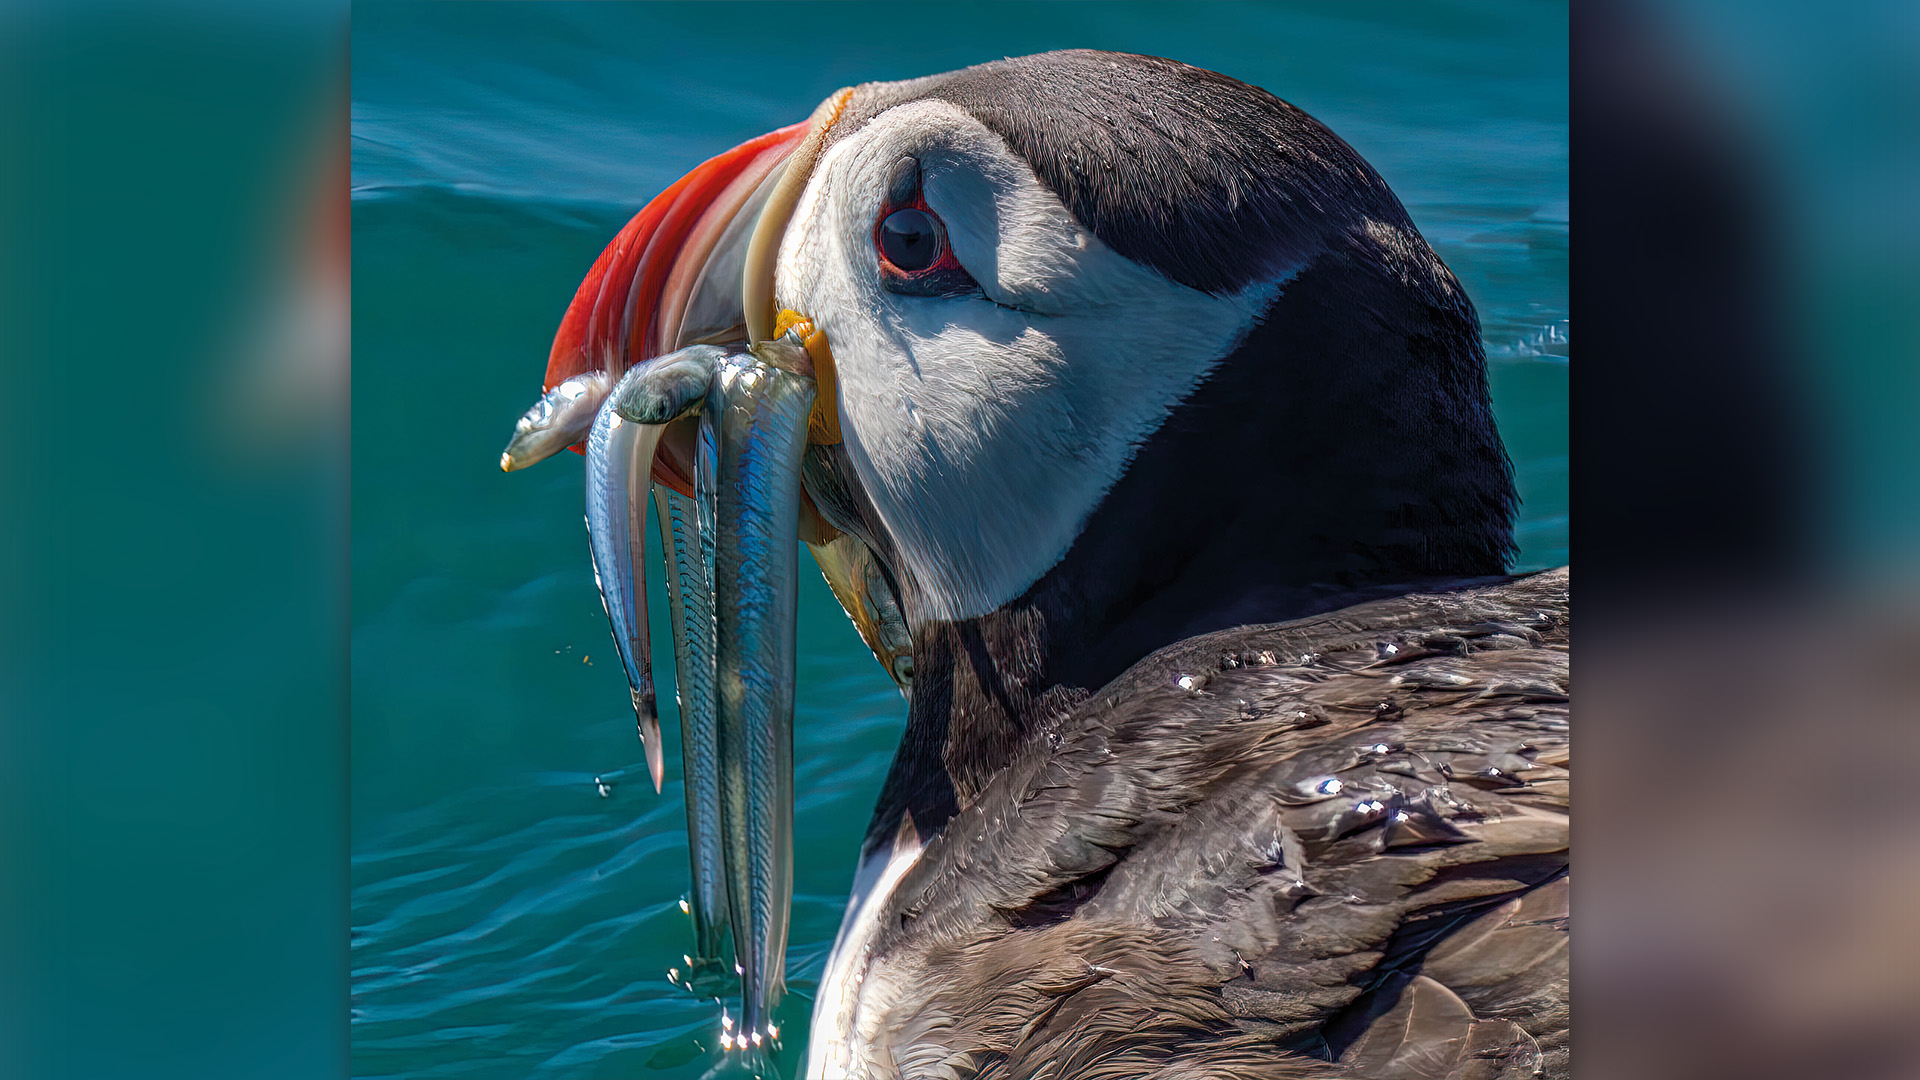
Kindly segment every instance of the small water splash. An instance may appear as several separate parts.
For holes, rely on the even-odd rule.
[[[1570,359],[1570,319],[1562,318],[1540,325],[1509,325],[1497,328],[1490,326],[1485,334],[1488,359],[1534,359],[1565,362]]]

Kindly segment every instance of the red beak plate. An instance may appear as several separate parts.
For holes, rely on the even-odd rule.
[[[673,350],[689,299],[702,269],[725,228],[758,187],[790,155],[809,130],[805,121],[763,135],[706,161],[657,196],[635,215],[598,257],[570,303],[554,339],[544,380],[544,390],[586,370],[604,370],[617,377],[635,363]]]

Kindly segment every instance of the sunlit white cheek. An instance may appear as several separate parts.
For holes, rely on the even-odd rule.
[[[775,282],[778,303],[809,314],[828,333],[837,365],[842,425],[851,458],[911,579],[908,618],[953,620],[985,614],[1015,599],[1061,559],[1136,451],[1247,329],[1274,292],[1270,286],[1225,299],[1199,294],[1119,256],[1086,232],[999,138],[951,105],[924,101],[883,114],[824,154],[784,238]],[[947,224],[953,249],[988,297],[939,298],[904,296],[882,289],[870,234],[888,169],[904,155],[920,159],[928,202]]]

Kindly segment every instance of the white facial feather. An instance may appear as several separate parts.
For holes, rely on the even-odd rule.
[[[1117,254],[1080,225],[1005,142],[958,107],[930,99],[893,108],[827,150],[818,164],[781,243],[775,282],[776,304],[809,315],[828,336],[838,373],[842,428],[852,461],[916,588],[905,613],[911,623],[986,615],[1019,596],[1065,555],[1099,502],[1169,413],[1240,340],[1277,291],[1270,283],[1221,299],[1182,286]],[[933,298],[895,294],[882,288],[873,235],[891,167],[909,155],[920,162],[926,204],[944,221],[952,249],[987,297]]]

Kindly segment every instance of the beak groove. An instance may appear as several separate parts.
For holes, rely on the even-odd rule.
[[[795,147],[787,168],[768,200],[750,240],[743,272],[743,311],[751,344],[776,338],[773,294],[779,245],[831,130],[853,94],[849,87],[825,99],[808,121],[806,135]]]

